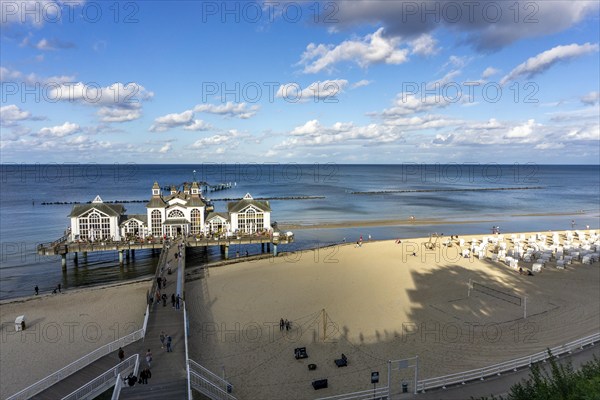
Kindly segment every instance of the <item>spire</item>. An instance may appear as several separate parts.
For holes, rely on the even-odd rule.
[[[160,196],[160,187],[158,183],[158,182],[155,181],[152,188],[152,195],[155,196]]]
[[[191,194],[194,195],[198,195],[199,193],[199,187],[196,181],[194,181],[191,186]]]

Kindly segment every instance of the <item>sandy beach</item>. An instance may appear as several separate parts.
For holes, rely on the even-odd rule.
[[[240,399],[269,398],[307,399],[370,389],[370,372],[379,370],[382,384],[387,383],[387,361],[419,356],[419,379],[472,369],[533,353],[597,332],[600,328],[600,263],[584,264],[576,260],[565,269],[558,269],[552,260],[533,276],[522,275],[501,261],[491,261],[493,246],[489,246],[484,258],[460,256],[470,241],[485,238],[481,235],[460,237],[467,242],[460,247],[456,239],[452,247],[444,246],[445,237],[433,251],[422,245],[429,239],[402,239],[401,244],[394,241],[364,242],[360,248],[353,243],[208,269],[202,278],[186,283],[186,300],[191,322],[190,357],[220,375],[224,373],[234,386],[234,394]],[[398,392],[402,381],[412,383],[414,368],[393,372],[392,390]],[[312,380],[328,378],[329,388],[315,392],[311,386]],[[306,347],[309,358],[296,361],[293,350],[298,347]],[[349,366],[340,368],[333,363],[345,353]],[[291,330],[280,330],[280,317],[291,321]],[[508,233],[504,237],[509,249],[513,244]],[[469,281],[477,283],[478,290],[469,290]],[[528,270],[532,264],[520,261],[519,265]],[[307,370],[309,362],[317,365],[316,371]],[[523,314],[527,302],[527,319]],[[566,239],[561,232],[561,244]]]
[[[71,290],[55,295],[44,295],[3,302],[0,306],[2,340],[0,344],[1,363],[0,386],[0,397],[5,398],[30,385],[103,345],[141,328],[144,319],[146,292],[149,287],[148,279],[140,282]],[[15,332],[14,321],[18,315],[26,315],[26,330],[22,332]]]

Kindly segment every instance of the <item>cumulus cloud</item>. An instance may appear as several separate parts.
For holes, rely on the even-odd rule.
[[[289,102],[323,101],[323,102],[336,101],[336,96],[344,90],[348,85],[348,80],[339,79],[335,80],[330,80],[313,82],[303,90],[297,83],[290,83],[281,85],[276,93],[276,97],[284,99]]]
[[[166,153],[167,153],[172,150],[172,146],[170,142],[165,144],[159,149],[159,153],[163,154]]]
[[[599,92],[597,91],[593,91],[581,97],[581,102],[587,105],[594,105],[599,102]]]
[[[435,108],[443,108],[451,104],[446,96],[439,96],[431,95],[433,96],[416,95],[413,93],[407,93],[403,92],[398,94],[392,107],[384,110],[381,114],[384,118],[392,118],[428,111]]]
[[[533,77],[545,71],[560,61],[564,61],[594,52],[598,52],[599,48],[598,44],[586,43],[582,45],[577,44],[561,45],[555,47],[530,58],[526,61],[515,68],[508,74],[501,79],[500,84],[504,85],[510,81],[524,77],[528,79]]]
[[[508,139],[525,139],[531,136],[534,129],[537,126],[534,119],[529,119],[526,123],[516,126],[512,128],[506,133],[504,137]]]
[[[256,113],[259,108],[257,105],[253,106],[248,106],[248,104],[244,102],[240,103],[227,102],[227,103],[218,105],[206,104],[196,105],[193,110],[196,112],[202,112],[233,117],[236,117],[242,119],[247,119],[253,117]]]
[[[40,130],[38,134],[39,136],[48,137],[59,138],[71,135],[77,133],[81,131],[81,127],[77,124],[68,122],[63,123],[65,124],[51,127],[44,127]]]
[[[102,107],[97,113],[97,114],[102,122],[123,122],[135,120],[141,117],[141,108],[120,108]]]
[[[143,116],[141,111],[143,102],[152,99],[154,94],[139,84],[135,83],[124,84],[119,82],[105,87],[78,82],[76,83],[67,83],[51,87],[47,94],[48,98],[54,101],[65,101],[78,103],[97,107],[101,107],[97,113],[101,121],[106,122],[125,122],[135,120]]]
[[[482,79],[487,79],[492,76],[495,75],[500,72],[499,70],[493,67],[487,67],[482,73]]]
[[[472,2],[459,2],[439,0],[428,0],[416,2],[411,0],[355,0],[351,1],[335,0],[337,7],[335,17],[337,21],[336,26],[339,30],[366,24],[381,24],[390,36],[409,38],[432,33],[438,30],[450,30],[459,33],[460,41],[466,41],[478,50],[485,51],[501,48],[521,39],[542,36],[560,32],[576,24],[588,16],[594,16],[598,9],[598,2],[583,0],[565,0],[532,2],[528,0],[503,1],[487,0]],[[319,21],[324,22],[327,14],[325,9]],[[519,10],[518,16],[514,11]]]
[[[194,119],[194,110],[187,110],[181,113],[172,113],[156,118],[153,125],[148,129],[153,132],[163,132],[174,128],[181,127],[185,130],[192,131],[199,131],[208,130],[212,128],[208,123],[198,119]]]
[[[275,150],[288,149],[295,148],[299,146],[314,146],[350,144],[368,146],[392,143],[402,141],[402,136],[400,131],[396,127],[377,124],[371,124],[363,126],[357,126],[350,122],[338,122],[328,127],[322,126],[318,120],[310,120],[304,124],[295,128],[289,132],[289,138],[274,147]]]
[[[411,47],[411,53],[420,55],[424,56],[428,56],[436,54],[440,50],[437,47],[437,42],[432,35],[428,34],[423,34],[418,37],[410,41],[409,44]]]
[[[394,64],[400,64],[407,61],[409,50],[406,48],[399,48],[401,42],[399,38],[395,37],[385,37],[383,27],[372,34],[369,34],[362,38],[345,41],[338,45],[330,45],[310,43],[302,55],[299,64],[304,66],[303,73],[317,73],[324,70],[330,71],[335,64],[346,61],[354,62],[364,68],[370,65],[379,63]]]
[[[30,111],[25,111],[21,109],[15,105],[9,105],[0,107],[0,125],[5,126],[14,126],[17,122],[30,119],[32,118]]]
[[[215,135],[197,140],[191,146],[191,148],[200,149],[212,146],[233,145],[234,148],[237,144],[237,140],[247,136],[242,134],[238,130],[233,129],[225,133]]]

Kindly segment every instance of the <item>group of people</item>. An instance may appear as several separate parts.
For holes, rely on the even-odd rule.
[[[280,331],[284,331],[283,330],[289,331],[291,328],[291,321],[281,318],[280,321]]]
[[[56,287],[52,290],[52,294],[62,293],[61,289],[62,289],[61,283],[58,283]],[[35,285],[34,289],[35,295],[39,295],[39,289],[38,285]]]
[[[139,374],[139,378],[134,375],[132,371],[128,376],[124,378],[124,382],[129,386],[133,386],[137,383],[142,384],[148,384],[148,381],[152,376],[150,369],[151,365],[152,357],[153,356],[149,348],[146,355],[147,368],[143,369]],[[123,362],[125,357],[124,351],[121,346],[118,350],[118,354],[119,362]]]

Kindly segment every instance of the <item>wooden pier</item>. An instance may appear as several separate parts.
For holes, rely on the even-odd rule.
[[[53,242],[37,245],[37,251],[39,255],[47,256],[60,255],[62,258],[62,267],[66,269],[67,254],[71,253],[74,254],[74,262],[78,263],[78,254],[81,253],[84,257],[91,252],[97,252],[116,251],[119,255],[119,263],[123,264],[126,257],[134,256],[136,250],[154,249],[161,250],[163,247],[163,240],[161,239],[138,241],[99,241],[94,243],[84,242],[71,242],[67,241],[68,234]],[[210,237],[201,238],[191,237],[187,237],[185,240],[187,247],[199,247],[220,246],[224,260],[229,258],[229,247],[233,245],[251,245],[260,244],[262,252],[271,252],[272,246],[273,255],[277,257],[278,251],[278,246],[288,244],[293,242],[294,238],[293,234],[282,234],[276,233],[272,235],[251,235],[210,238]]]

